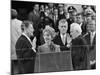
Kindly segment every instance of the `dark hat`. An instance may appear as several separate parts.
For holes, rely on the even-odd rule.
[[[71,12],[76,11],[76,8],[73,6],[69,6],[68,9],[69,14]]]

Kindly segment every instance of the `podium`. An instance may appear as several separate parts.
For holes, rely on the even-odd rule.
[[[35,60],[34,73],[38,73],[51,72],[58,72],[65,71],[69,71],[73,70],[72,64],[71,51],[63,51],[61,52],[47,53],[37,53]],[[25,75],[23,74],[27,75],[27,73],[19,73],[21,75]],[[17,62],[17,66],[21,66],[19,62]],[[30,67],[34,65],[32,64],[30,64]],[[15,63],[13,66],[16,65]],[[34,60],[33,58],[32,60]],[[16,61],[18,61],[17,59]],[[25,62],[27,62],[26,60]],[[26,66],[25,68],[27,68]],[[33,74],[32,72],[31,74]]]
[[[72,63],[71,55],[71,51],[65,51],[61,52],[49,53],[43,54],[45,53],[38,53],[36,57],[35,66],[35,73],[49,72],[54,72],[65,71],[69,71],[73,70]]]

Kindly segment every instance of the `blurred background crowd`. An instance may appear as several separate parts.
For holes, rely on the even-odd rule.
[[[18,2],[14,1],[16,2],[12,2],[12,8],[14,8],[18,11],[17,14],[17,18],[22,21],[25,20],[29,20],[33,22],[34,23],[33,26],[36,31],[35,35],[36,35],[39,41],[38,40],[38,45],[40,45],[43,43],[41,42],[40,41],[40,36],[42,31],[46,26],[47,25],[48,25],[53,28],[54,28],[56,32],[59,32],[58,25],[59,20],[64,19],[66,19],[68,23],[68,31],[66,32],[70,33],[70,25],[75,22],[79,24],[80,24],[80,25],[82,29],[82,34],[85,34],[87,31],[86,26],[89,21],[93,19],[94,21],[96,18],[96,7],[92,5],[71,5],[65,4],[49,3],[38,3],[40,2],[36,3],[38,2],[31,4],[33,3],[27,3],[29,2],[24,3]],[[79,10],[78,8],[79,6]]]

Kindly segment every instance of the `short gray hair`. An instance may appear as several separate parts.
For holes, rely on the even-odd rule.
[[[79,32],[79,36],[82,32],[81,26],[77,23],[72,23],[70,27],[70,30],[72,30],[72,29]]]

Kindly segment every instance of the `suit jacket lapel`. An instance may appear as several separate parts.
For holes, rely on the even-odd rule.
[[[61,38],[60,33],[59,35],[61,42],[61,44],[65,46],[66,44],[67,46],[67,35],[66,33],[65,44],[63,42]]]
[[[31,49],[32,45],[28,39],[23,35],[22,34],[23,39],[24,37],[27,42],[27,44]]]
[[[60,33],[59,34],[59,41],[61,45],[64,45],[61,38]]]

